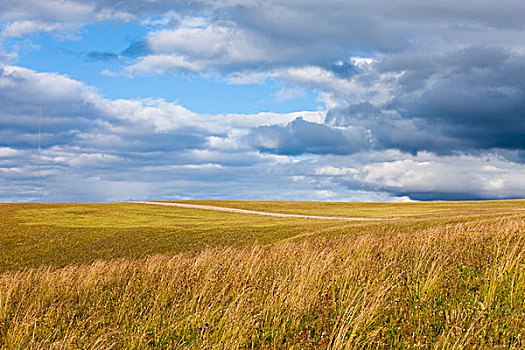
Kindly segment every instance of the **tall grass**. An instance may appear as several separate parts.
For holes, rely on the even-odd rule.
[[[0,348],[105,349],[109,348],[282,349],[430,348],[437,349],[490,348],[514,349],[525,348],[525,221],[518,216],[439,226],[386,234],[366,234],[334,240],[328,237],[305,242],[290,241],[270,246],[254,246],[242,248],[216,248],[193,254],[158,255],[147,258],[98,261],[89,265],[73,265],[58,269],[46,267],[0,274]]]

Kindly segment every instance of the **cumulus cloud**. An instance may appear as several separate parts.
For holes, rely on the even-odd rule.
[[[317,89],[328,110],[322,130],[330,130],[335,140],[339,128],[348,128],[361,135],[360,149],[397,149],[414,154],[420,151],[430,151],[440,154],[450,154],[454,152],[477,152],[495,149],[524,150],[525,146],[523,137],[525,126],[522,112],[525,108],[525,83],[520,72],[525,71],[524,60],[521,54],[498,47],[481,46],[432,55],[409,54],[395,55],[379,60],[352,58],[345,62],[339,62],[329,67],[308,66],[273,70],[267,73],[268,77],[286,82],[290,86]],[[268,152],[283,152],[282,148],[277,147],[277,139],[294,140],[282,129],[275,128],[272,133],[268,130],[260,132],[257,139],[260,145],[264,144],[263,139],[274,147],[260,147]],[[232,83],[251,82],[262,77],[258,71],[244,71],[232,75]],[[307,138],[293,147],[295,153],[315,153],[307,142]],[[325,148],[326,153],[341,154],[338,141]]]
[[[0,177],[8,186],[0,187],[2,201],[39,200],[113,200],[167,198],[239,198],[343,200],[379,200],[504,198],[525,196],[525,188],[521,180],[525,174],[518,155],[513,161],[493,150],[481,154],[439,156],[434,153],[418,152],[411,154],[392,149],[370,151],[372,139],[362,129],[351,127],[336,127],[325,124],[326,112],[264,113],[253,115],[234,114],[213,116],[197,114],[179,105],[161,100],[112,100],[101,97],[94,89],[82,83],[57,74],[41,73],[18,67],[4,66],[0,82],[0,101],[5,108],[1,118]],[[35,96],[39,96],[44,106],[42,149],[38,160]],[[37,163],[40,163],[40,183],[37,177]],[[26,110],[14,107],[20,104],[28,105]],[[15,93],[23,90],[25,95]]]
[[[113,7],[98,7],[92,2],[86,1],[60,0],[4,0],[0,5],[0,21],[4,21],[4,27],[0,34],[0,36],[17,38],[41,32],[50,32],[66,38],[74,38],[78,30],[83,26],[87,24],[106,20],[129,21],[134,19],[134,15],[130,13],[119,10]]]
[[[440,153],[444,153],[462,150],[490,149],[495,148],[524,149],[525,144],[522,136],[525,132],[525,126],[522,115],[525,105],[525,82],[520,77],[525,68],[522,55],[501,48],[491,47],[472,47],[438,55],[400,55],[387,58],[374,65],[374,70],[366,76],[368,94],[374,94],[376,83],[382,81],[383,73],[398,76],[392,83],[390,98],[378,103],[369,98],[366,102],[349,103],[346,107],[335,107],[328,113],[327,122],[337,126],[360,126],[371,130],[378,148],[396,148],[408,151],[428,150]],[[364,78],[358,74],[348,79],[359,81]],[[335,88],[333,92],[327,90],[329,94],[337,97],[338,93]],[[380,87],[376,93],[384,94],[384,88]],[[344,101],[351,100],[343,96]]]
[[[110,19],[124,21],[134,20],[152,29],[147,39],[157,46],[161,54],[187,52],[190,61],[202,59],[211,55],[220,56],[223,64],[229,59],[238,62],[271,62],[320,65],[361,52],[374,56],[411,50],[439,52],[449,48],[496,43],[517,49],[523,45],[523,37],[520,32],[524,27],[522,19],[525,14],[521,2],[513,0],[500,1],[497,5],[488,0],[478,1],[464,0],[451,3],[427,4],[412,0],[404,0],[393,3],[385,0],[373,1],[362,0],[349,2],[339,1],[308,2],[292,0],[278,1],[273,0],[253,1],[166,0],[158,1],[126,1],[100,0],[95,2],[84,0],[42,0],[5,0],[0,5],[1,19],[12,24],[19,21],[29,21],[50,26],[77,25]],[[185,43],[197,37],[195,51]],[[207,64],[213,66],[213,60],[206,60]],[[202,48],[201,43],[212,44]]]
[[[525,194],[525,187],[522,182],[525,171],[521,164],[508,161],[495,154],[486,154],[481,156],[461,155],[439,157],[429,153],[423,152],[416,155],[398,154],[396,158],[387,160],[375,159],[365,165],[357,167],[339,167],[327,166],[316,168],[315,174],[328,176],[350,187],[358,185],[363,189],[385,191],[399,197],[404,196],[417,200],[426,200],[439,198],[447,200],[497,198],[522,198]]]
[[[330,128],[324,124],[309,122],[300,117],[284,126],[275,125],[269,126],[262,126],[254,129],[247,137],[251,146],[264,152],[267,152],[286,155],[298,155],[306,153],[315,154],[351,154],[363,149],[367,148],[367,139],[366,134],[352,128],[342,129],[336,129]]]
[[[523,28],[521,18],[525,13],[518,1],[508,0],[495,6],[489,1],[479,1],[475,3],[465,0],[456,2],[430,5],[411,0],[393,2],[383,1],[322,2],[280,1],[267,0],[263,1],[181,1],[173,2],[157,1],[139,6],[135,3],[106,3],[105,6],[141,16],[151,16],[142,23],[153,29],[144,41],[153,48],[151,55],[165,55],[180,57],[202,69],[218,69],[237,70],[255,66],[267,69],[275,65],[306,65],[323,66],[359,53],[374,57],[406,52],[440,52],[472,45],[500,44],[513,49],[522,49],[523,37],[520,33]],[[176,60],[171,60],[172,70],[189,68]],[[143,64],[139,72],[146,70]]]
[[[181,22],[180,26],[174,29],[163,29],[150,32],[145,43],[151,54],[141,58],[135,63],[128,67],[127,71],[133,73],[141,73],[145,72],[159,74],[181,70],[187,70],[197,72],[205,69],[222,68],[230,68],[238,64],[247,65],[264,61],[273,61],[278,54],[267,55],[261,45],[262,38],[250,37],[241,30],[237,30],[233,24],[214,24],[201,21],[195,23],[187,20]],[[131,47],[125,50],[131,51]]]
[[[112,100],[101,97],[95,89],[73,79],[53,73],[41,73],[15,66],[3,66],[0,77],[0,102],[4,107],[0,115],[0,178],[9,185],[0,188],[1,201],[38,200],[104,200],[152,198],[168,193],[175,197],[186,197],[203,192],[209,182],[218,183],[207,193],[214,193],[216,197],[226,196],[237,176],[245,176],[247,180],[238,182],[239,197],[256,196],[248,192],[254,181],[254,174],[261,174],[269,166],[293,162],[291,158],[278,155],[263,155],[250,148],[238,139],[255,127],[285,124],[297,118],[298,114],[261,113],[254,115],[218,115],[214,116],[197,114],[175,103],[157,99],[137,100]],[[42,150],[38,153],[38,103],[42,102]],[[321,121],[324,117],[322,112],[308,112],[303,115],[310,121]],[[269,178],[265,188],[269,191],[272,184],[279,183],[282,175],[277,174]]]

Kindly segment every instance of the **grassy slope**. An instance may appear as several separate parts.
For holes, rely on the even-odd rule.
[[[125,257],[137,257],[159,253],[191,251],[200,251],[212,247],[240,246],[250,244],[267,244],[299,234],[306,230],[314,231],[341,224],[322,221],[307,221],[295,219],[283,219],[208,211],[144,205],[140,204],[118,204],[0,204],[0,271],[14,270],[24,267],[35,267],[41,265],[63,266],[72,263],[88,263],[98,259],[111,259]]]
[[[433,202],[391,203],[357,203],[328,202],[252,201],[218,200],[190,200],[188,201],[166,201],[184,203],[227,207],[241,209],[305,215],[312,215],[342,217],[365,217],[388,218],[433,218],[471,215],[478,215],[521,211],[525,210],[525,200],[475,201]]]
[[[405,217],[400,221],[374,222],[348,222],[287,219],[133,204],[0,204],[0,268],[5,272],[0,275],[0,348],[146,348],[301,348],[414,347],[459,348],[466,347],[521,348],[525,347],[525,244],[524,201],[398,204],[340,204],[328,203],[206,201],[206,204],[267,211],[322,215],[356,216],[360,215]]]
[[[241,246],[255,244],[272,244],[298,235],[303,236],[328,230],[332,235],[340,231],[346,234],[355,234],[367,230],[378,231],[395,229],[399,230],[416,225],[424,227],[442,222],[450,222],[475,219],[481,215],[506,212],[523,212],[525,201],[459,202],[425,203],[335,203],[239,201],[188,201],[186,202],[274,212],[333,216],[380,217],[405,219],[386,224],[379,223],[327,221],[286,218],[277,218],[209,211],[124,203],[104,204],[0,204],[0,272],[44,265],[64,266],[71,263],[89,263],[99,259],[109,259],[127,257],[134,258],[159,253],[168,253],[190,251],[200,251],[213,247]],[[474,217],[465,218],[466,214]]]

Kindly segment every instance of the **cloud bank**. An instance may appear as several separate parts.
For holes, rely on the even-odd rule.
[[[417,1],[256,1],[29,1],[6,1],[0,4],[1,35],[0,102],[0,197],[1,201],[50,200],[111,200],[165,198],[222,198],[356,200],[404,200],[525,198],[525,41],[524,8],[519,1],[462,1],[433,4]],[[286,113],[228,114],[198,114],[178,103],[153,96],[140,99],[108,99],[97,88],[61,74],[40,72],[16,65],[14,42],[48,34],[63,40],[81,40],[84,26],[109,21],[132,24],[146,29],[147,34],[121,51],[94,50],[82,54],[86,60],[117,62],[121,70],[105,71],[105,76],[147,76],[189,74],[221,80],[225,84],[265,85],[268,80],[280,82],[274,98],[287,99],[311,91],[325,107],[321,110]],[[36,112],[40,103],[44,110],[40,169],[38,173]]]

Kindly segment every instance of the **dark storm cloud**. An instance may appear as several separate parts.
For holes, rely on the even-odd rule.
[[[377,73],[376,82],[382,73],[398,73],[403,75],[397,81],[395,98],[382,105],[373,105],[369,103],[352,104],[348,107],[329,111],[327,121],[330,125],[345,126],[356,126],[371,130],[377,148],[395,148],[412,152],[427,150],[439,153],[449,153],[455,151],[470,151],[496,148],[525,150],[525,77],[525,57],[506,49],[494,47],[471,47],[462,50],[436,55],[415,55],[405,54],[386,58],[375,66]],[[389,114],[384,111],[396,111]]]
[[[491,1],[462,1],[442,3],[427,3],[419,1],[313,1],[309,2],[290,0],[292,1],[254,1],[223,7],[214,11],[215,19],[231,21],[239,29],[264,39],[269,39],[268,43],[261,41],[262,45],[269,45],[268,52],[278,53],[282,63],[324,65],[328,62],[354,55],[370,55],[374,56],[411,51],[428,52],[439,52],[458,45],[478,45],[490,43],[513,47],[523,45],[523,40],[518,33],[525,28],[522,18],[525,14],[525,10],[520,1],[503,1],[496,4]]]
[[[334,80],[341,78],[360,86],[371,96],[370,102],[351,103],[344,107],[335,107],[328,111],[323,133],[339,135],[341,131],[333,127],[350,127],[370,136],[371,143],[361,143],[357,149],[397,149],[414,154],[420,151],[431,151],[442,155],[457,152],[478,153],[493,149],[525,150],[525,74],[525,57],[513,51],[498,47],[480,46],[451,51],[445,53],[424,55],[409,53],[390,56],[371,65],[369,69],[364,71],[349,63],[326,66],[327,70],[335,74]],[[324,143],[322,148],[316,147],[314,139],[309,137],[298,138],[282,127],[276,127],[264,133],[258,132],[258,145],[264,144],[263,139],[278,146],[264,148],[265,152],[273,152],[279,154],[321,153],[330,154],[353,153],[357,148],[343,148],[343,142]],[[373,102],[374,93],[381,93],[382,87],[377,87],[385,74],[398,76],[392,83],[393,97],[382,102]],[[354,90],[343,91],[336,82],[327,82],[324,88],[343,104],[353,99]]]
[[[299,117],[285,126],[264,126],[254,129],[248,137],[250,144],[257,149],[262,151],[284,155],[299,155],[304,153],[319,154],[351,154],[363,149],[366,145],[365,135],[361,135],[356,133],[346,133],[340,130],[330,128],[323,124],[309,122]]]

